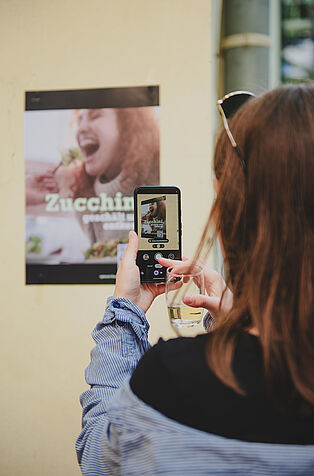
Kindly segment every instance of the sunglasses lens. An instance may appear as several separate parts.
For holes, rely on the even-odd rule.
[[[241,106],[254,97],[254,95],[245,93],[238,93],[240,94],[236,94],[226,97],[222,102],[221,106],[227,119],[231,117]]]

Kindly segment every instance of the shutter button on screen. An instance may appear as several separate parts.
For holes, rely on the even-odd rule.
[[[158,261],[159,258],[163,258],[161,257],[163,256],[162,253],[158,252],[160,253],[156,253],[155,256],[154,255],[156,261]]]

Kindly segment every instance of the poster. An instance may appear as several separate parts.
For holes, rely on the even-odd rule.
[[[117,255],[119,247],[127,242],[129,229],[133,229],[133,192],[135,187],[142,185],[159,185],[159,122],[160,114],[158,85],[148,87],[114,88],[86,90],[26,92],[24,125],[25,175],[25,197],[26,207],[25,232],[26,284],[81,284],[114,283],[117,266]]]

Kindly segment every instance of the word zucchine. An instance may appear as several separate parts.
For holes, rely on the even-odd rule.
[[[100,193],[98,197],[79,197],[73,200],[72,198],[60,198],[58,193],[54,193],[46,194],[45,201],[47,202],[45,211],[49,212],[69,212],[73,211],[82,212],[88,211],[93,212],[118,211],[133,211],[134,205],[133,197],[127,197],[129,196],[122,197],[122,192],[117,192],[114,198],[109,196],[105,193]]]

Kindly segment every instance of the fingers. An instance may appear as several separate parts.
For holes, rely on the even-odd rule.
[[[138,249],[138,237],[136,233],[132,230],[129,233],[129,240],[127,248],[126,248],[123,260],[126,262],[133,262],[133,264],[136,260],[137,253]]]
[[[184,263],[185,267],[186,266],[188,261],[193,261],[188,258],[183,257],[182,260],[177,260],[160,257],[158,260],[163,266],[168,267]]]
[[[204,271],[204,280],[205,288],[207,292],[208,295],[218,297],[220,298],[226,286],[226,284],[222,276],[216,271],[206,266],[203,267]]]
[[[158,262],[162,265],[167,268],[172,268],[173,273],[179,273],[177,274],[186,273],[189,268],[190,264],[192,264],[192,261],[187,259],[183,261],[179,260],[173,260],[162,257],[158,259]]]
[[[168,291],[171,291],[176,290],[182,287],[183,283],[181,280],[179,281],[173,281],[168,282]]]
[[[214,318],[218,313],[219,311],[220,299],[216,297],[211,297],[203,295],[196,295],[194,296],[186,296],[183,298],[183,302],[187,305],[193,307],[201,307],[207,309]]]
[[[159,263],[168,268],[173,268],[174,272],[183,273],[195,266],[202,267],[205,265],[200,261],[195,261],[191,259],[186,257],[182,257],[182,260],[175,260],[162,257],[158,259]]]
[[[163,257],[160,257],[158,260],[159,263],[163,265],[163,266],[167,268],[172,266],[175,260],[171,260]]]
[[[165,284],[161,283],[157,283],[159,284],[155,284],[154,289],[154,293],[155,297],[156,297],[164,293],[165,293],[165,288],[166,288]]]
[[[177,273],[179,275],[181,274],[192,273],[196,271],[198,272],[200,271],[199,262],[196,263],[192,260],[183,256],[182,260],[172,260],[164,258],[158,259],[159,263],[168,268],[172,268],[170,269],[169,278],[173,273],[174,277]],[[200,276],[195,276],[197,277],[193,277],[193,280],[198,287],[203,291],[203,284],[202,286],[203,281]],[[183,276],[183,283],[188,283],[190,279],[190,275],[185,275],[187,276]]]
[[[159,263],[168,268],[172,268],[172,272],[175,274],[182,274],[186,272],[188,268],[194,264],[194,263],[202,266],[204,270],[204,283],[207,294],[217,301],[219,303],[221,297],[226,287],[226,284],[223,278],[219,273],[212,269],[204,265],[202,261],[195,262],[189,258],[183,257],[182,260],[173,260],[162,257],[158,260]],[[229,309],[232,305],[232,292],[227,288],[224,296],[222,309]],[[196,278],[194,278],[196,283],[199,288],[201,287],[200,281]]]
[[[143,286],[144,289],[150,291],[152,294],[154,298],[160,295],[165,293],[166,289],[166,284],[162,283],[145,283]],[[179,288],[182,286],[182,282],[178,282],[176,283],[172,283],[168,286],[168,290],[174,290]]]

